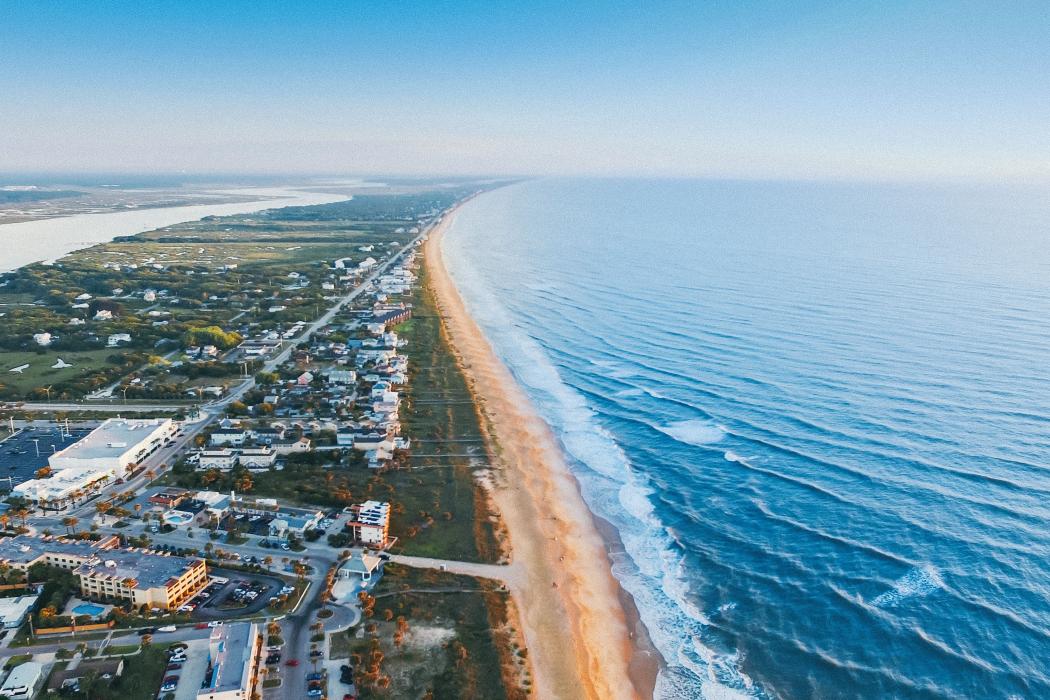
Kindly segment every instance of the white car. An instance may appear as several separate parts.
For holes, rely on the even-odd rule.
[[[170,633],[176,631],[176,626],[172,625],[160,627],[156,631],[163,633]]]
[[[218,627],[223,625],[223,621],[211,621],[207,624],[209,628],[213,628]]]

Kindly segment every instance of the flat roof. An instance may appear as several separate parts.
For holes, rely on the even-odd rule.
[[[198,696],[242,689],[252,653],[254,653],[254,638],[259,633],[254,623],[232,623],[215,628],[211,636],[209,650],[213,670],[211,676],[207,681],[207,686],[198,691]]]
[[[23,686],[33,686],[37,681],[42,673],[42,664],[32,661],[26,661],[13,669],[4,682],[2,688],[5,689],[16,689]]]
[[[34,561],[45,553],[57,553],[88,557],[95,555],[103,557],[108,550],[103,549],[108,540],[103,540],[97,543],[86,540],[76,540],[48,539],[24,535],[18,535],[14,537],[0,539],[0,560],[25,564]]]
[[[135,420],[114,418],[106,421],[78,442],[57,453],[53,457],[92,459],[121,456],[151,436],[154,432],[170,423],[170,419],[155,419]]]
[[[135,550],[109,550],[99,553],[99,560],[82,565],[75,570],[76,574],[107,575],[119,579],[135,579],[139,589],[162,587],[169,581],[180,576],[196,562],[201,560],[177,556],[170,556]]]

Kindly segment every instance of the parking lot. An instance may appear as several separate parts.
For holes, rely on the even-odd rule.
[[[63,426],[55,424],[48,426],[29,426],[22,429],[0,443],[0,479],[10,487],[34,478],[35,472],[41,468],[47,466],[48,456],[62,450],[78,441],[91,431],[87,428],[71,428],[67,434]]]
[[[221,524],[221,529],[228,530],[235,525],[235,528],[243,534],[248,535],[253,535],[265,537],[269,535],[269,524],[276,516],[256,514],[241,513],[236,515],[232,515],[224,519]]]
[[[218,578],[218,582],[214,581],[194,599],[188,602],[195,607],[191,612],[202,619],[221,619],[253,614],[267,607],[271,598],[278,596],[283,589],[291,587],[278,577],[215,568],[208,571],[213,579]],[[228,579],[224,584],[220,579]]]

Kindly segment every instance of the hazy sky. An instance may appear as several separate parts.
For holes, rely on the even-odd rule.
[[[580,173],[781,177],[1050,179],[1050,2],[1010,1],[724,2],[384,2],[48,2],[0,1],[0,170],[52,170],[379,173]]]

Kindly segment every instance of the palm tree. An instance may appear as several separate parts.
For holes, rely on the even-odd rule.
[[[263,556],[262,563],[269,572],[273,561],[273,557],[269,555]]]
[[[0,528],[6,530],[8,526],[11,517],[6,514],[0,514]]]

